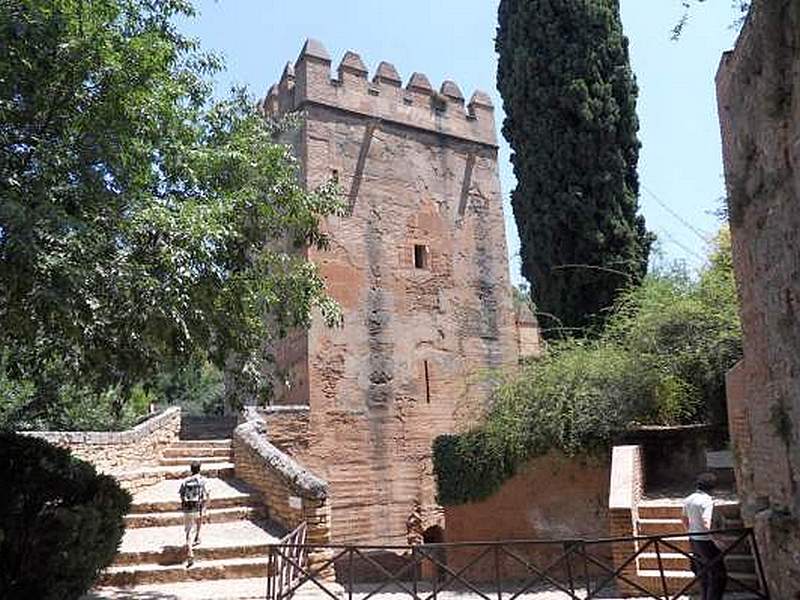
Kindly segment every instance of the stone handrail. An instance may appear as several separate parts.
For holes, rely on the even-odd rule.
[[[305,521],[308,527],[307,544],[329,544],[331,540],[330,523],[331,518],[328,482],[312,473],[293,458],[268,441],[268,424],[255,409],[249,408],[242,412],[243,421],[234,431],[233,444],[235,475],[260,492],[268,517],[290,531]],[[309,563],[311,567],[322,565],[329,559],[329,550],[309,553]]]
[[[638,502],[643,494],[644,483],[642,457],[642,447],[637,445],[627,445],[625,446],[615,446],[612,451],[611,479],[609,489],[609,509],[635,511]]]
[[[611,537],[622,538],[637,535],[638,504],[644,492],[643,448],[638,445],[613,446],[609,493],[609,526]],[[636,566],[637,562],[628,560],[636,551],[636,542],[630,541],[612,543],[612,552],[614,567],[622,569],[622,574],[632,581],[637,577]],[[635,589],[622,582],[619,588],[626,593],[635,594]]]

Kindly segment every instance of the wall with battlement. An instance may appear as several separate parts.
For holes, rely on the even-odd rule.
[[[336,71],[337,77],[332,79],[331,60],[326,49],[317,40],[307,40],[295,65],[288,63],[279,82],[272,86],[262,104],[266,114],[274,115],[304,108],[310,105],[320,104],[358,115],[493,146],[497,145],[492,102],[485,92],[475,90],[466,106],[464,96],[456,83],[448,80],[442,83],[439,92],[435,91],[426,75],[415,71],[404,87],[395,66],[387,62],[381,62],[372,79],[368,79],[368,71],[358,54],[351,51],[346,53]]]
[[[327,218],[322,226],[331,239],[327,250],[308,250],[343,312],[343,327],[330,329],[316,319],[303,340],[295,336],[277,348],[278,366],[291,382],[279,403],[308,405],[306,446],[295,445],[292,456],[329,482],[332,513],[331,532],[334,542],[406,542],[410,516],[422,514],[423,526],[443,525],[443,510],[436,503],[431,458],[431,443],[437,435],[464,429],[480,419],[492,387],[490,373],[517,364],[520,349],[535,346],[529,336],[520,340],[511,297],[493,112],[486,94],[475,93],[466,108],[457,85],[447,81],[436,94],[422,74],[414,74],[404,88],[393,66],[382,62],[370,83],[360,57],[349,51],[338,68],[338,79],[331,81],[330,60],[321,43],[308,41],[296,62],[262,103],[269,116],[299,110],[304,123],[293,138],[305,186],[312,188],[336,177],[348,204],[346,215]],[[275,432],[282,431],[274,414]]]

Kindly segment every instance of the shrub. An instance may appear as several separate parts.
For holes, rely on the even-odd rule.
[[[474,430],[462,435],[443,435],[435,438],[433,451],[434,469],[437,475],[439,492],[438,503],[445,505],[452,505],[486,498],[499,488],[504,480],[514,475],[519,461],[513,454],[513,445],[503,438],[493,436],[482,430]]]
[[[68,600],[78,598],[87,591],[99,574],[113,559],[124,530],[123,516],[129,509],[131,498],[111,476],[97,474],[91,465],[75,458],[67,451],[35,438],[0,432],[0,480],[3,486],[0,504],[0,600],[31,598],[42,600]]]

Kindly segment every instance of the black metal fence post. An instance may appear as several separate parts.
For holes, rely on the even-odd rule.
[[[770,594],[764,571],[763,566],[754,531],[751,529],[749,533],[749,542],[755,559],[758,572],[760,586],[765,599],[769,600]]]
[[[420,566],[417,557],[417,548],[415,545],[411,547],[412,571],[412,587],[414,596],[414,600],[418,600],[418,584],[419,568]]]
[[[352,600],[353,593],[354,579],[354,549],[350,548],[348,552],[348,596],[349,600]]]
[[[665,600],[669,600],[669,596],[667,584],[663,566],[662,558],[658,538],[655,541],[655,548],[659,573],[662,587],[663,596]]]
[[[568,583],[570,593],[573,598],[575,597],[575,588],[573,575],[571,562],[572,544],[571,542],[564,542],[563,547],[566,558],[566,567],[567,571]]]
[[[266,596],[267,600],[273,600],[273,595],[272,591],[274,571],[274,564],[273,547],[271,544],[268,548],[267,575],[267,583]]]
[[[584,574],[584,585],[586,590],[587,598],[591,592],[591,582],[589,574],[588,559],[586,553],[586,544],[582,539],[579,543],[579,552],[583,558]]]
[[[497,591],[498,600],[502,600],[502,581],[500,572],[499,555],[499,546],[495,544],[494,549],[494,569],[495,579]]]

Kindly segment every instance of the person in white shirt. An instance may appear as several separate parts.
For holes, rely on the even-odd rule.
[[[704,473],[698,477],[695,491],[684,500],[682,521],[684,526],[689,534],[692,551],[696,558],[702,571],[700,576],[701,584],[701,600],[721,600],[725,591],[727,575],[721,552],[709,533],[712,527],[714,504],[710,494],[716,484],[716,477],[710,473]],[[713,562],[717,557],[721,558]]]

